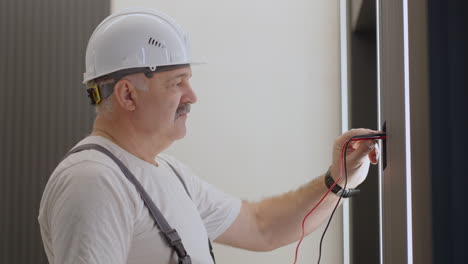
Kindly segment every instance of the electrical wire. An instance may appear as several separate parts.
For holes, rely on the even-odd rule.
[[[383,139],[387,137],[385,133],[378,133],[374,134],[361,135],[355,136],[346,141],[346,142],[342,147],[340,158],[341,163],[340,166],[340,174],[338,178],[334,183],[327,191],[316,205],[307,213],[302,222],[302,234],[300,239],[296,247],[295,254],[294,264],[296,264],[298,256],[299,247],[303,240],[305,235],[305,222],[310,215],[322,202],[339,181],[344,173],[345,179],[345,183],[342,189],[346,189],[347,185],[347,174],[346,155],[346,151],[351,141],[358,141]],[[333,217],[336,210],[340,203],[342,196],[340,196],[332,212],[325,228],[322,234],[319,245],[319,255],[318,259],[317,264],[319,264],[321,259],[322,246],[324,237]]]

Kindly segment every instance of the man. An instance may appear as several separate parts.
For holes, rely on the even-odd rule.
[[[192,64],[189,38],[171,18],[155,10],[132,9],[117,13],[105,19],[95,30],[88,43],[84,78],[91,101],[96,105],[97,114],[92,133],[76,145],[96,144],[110,151],[118,161],[95,149],[84,150],[68,155],[57,167],[50,178],[42,198],[39,219],[45,249],[49,263],[176,263],[182,259],[155,223],[157,219],[142,192],[146,192],[169,225],[176,230],[192,263],[213,263],[207,240],[255,251],[269,251],[298,240],[301,233],[301,222],[304,216],[322,197],[328,189],[323,176],[314,179],[297,190],[258,202],[241,201],[222,192],[200,179],[188,168],[173,158],[161,153],[175,141],[184,137],[186,133],[185,123],[192,104],[196,103],[197,98],[189,82]],[[373,141],[367,141],[352,145],[348,151],[348,188],[355,188],[365,179],[370,163],[377,163],[378,155]],[[306,233],[310,233],[329,217],[340,196],[331,193],[313,213],[306,225]],[[335,180],[340,175],[341,147],[352,136],[375,132],[366,129],[356,129],[336,138],[330,174]],[[132,174],[138,183],[134,183],[128,174]],[[119,166],[120,161],[129,172]],[[139,183],[145,191],[136,188]],[[338,184],[344,186],[344,178]]]

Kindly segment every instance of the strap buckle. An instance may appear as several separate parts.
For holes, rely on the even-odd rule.
[[[175,229],[171,229],[163,232],[165,236],[171,247],[175,250],[177,255],[179,259],[179,264],[191,264],[191,259],[189,255],[187,253],[182,243],[182,241],[180,237]]]
[[[190,264],[192,263],[191,260],[190,256],[188,255],[184,256],[186,257],[179,258],[178,264]]]
[[[168,241],[171,246],[176,246],[181,243],[181,239],[176,230],[175,229],[171,229],[162,233],[166,234],[165,235]]]

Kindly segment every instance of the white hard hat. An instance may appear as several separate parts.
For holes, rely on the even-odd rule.
[[[191,60],[191,46],[189,36],[167,15],[159,11],[146,8],[135,8],[124,10],[113,14],[100,23],[95,30],[89,40],[86,52],[86,71],[83,75],[84,77],[83,84],[92,80],[118,71],[126,69],[147,67],[154,71],[159,66],[191,64],[198,63]]]

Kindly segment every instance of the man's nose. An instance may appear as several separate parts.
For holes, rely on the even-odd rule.
[[[197,97],[191,85],[188,85],[188,89],[186,94],[186,98],[193,104],[197,102]]]

